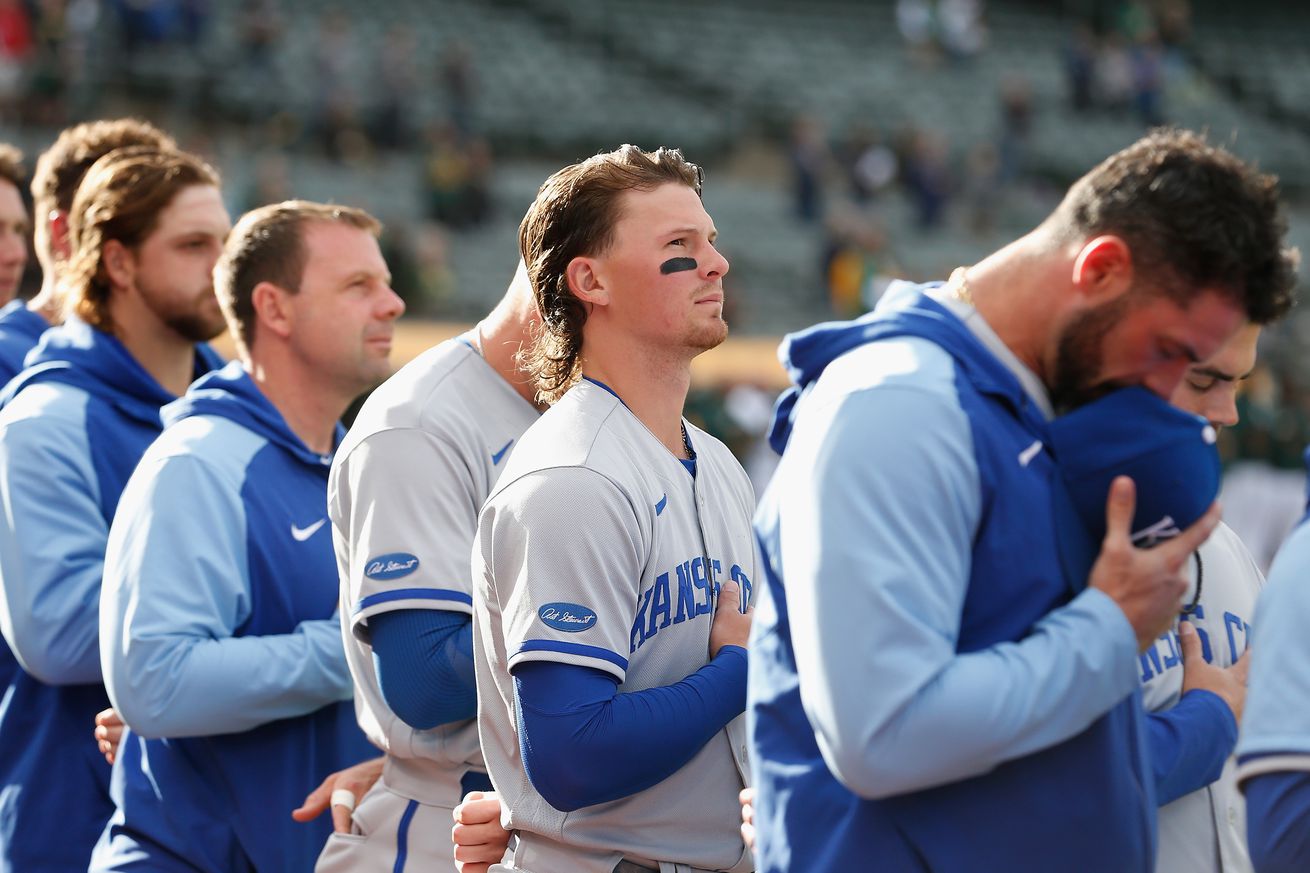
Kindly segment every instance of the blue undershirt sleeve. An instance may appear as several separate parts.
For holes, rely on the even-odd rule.
[[[1237,741],[1238,727],[1231,709],[1217,694],[1201,689],[1194,689],[1184,694],[1175,706],[1165,711],[1147,713],[1150,753],[1158,805],[1163,806],[1217,780]]]
[[[1244,784],[1247,816],[1249,853],[1256,873],[1300,873],[1310,869],[1310,771],[1279,771],[1254,776]]]
[[[368,621],[375,668],[384,700],[400,719],[415,729],[428,730],[443,724],[468,720],[476,716],[477,703],[472,652],[472,616],[467,614],[435,609],[400,609],[372,615]]]
[[[626,797],[655,785],[682,767],[745,707],[747,664],[746,649],[727,645],[710,662],[676,684],[619,694],[617,678],[607,672],[584,666],[546,661],[527,661],[514,668],[521,753],[527,775],[541,796],[555,808],[565,812]]]

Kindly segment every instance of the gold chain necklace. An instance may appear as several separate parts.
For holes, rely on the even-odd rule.
[[[961,266],[952,271],[947,283],[947,291],[957,300],[969,306],[975,306],[967,278],[967,267]]]

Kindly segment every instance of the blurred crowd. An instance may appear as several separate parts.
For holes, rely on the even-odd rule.
[[[314,154],[347,171],[371,167],[401,155],[413,166],[422,219],[394,226],[387,240],[392,263],[399,264],[397,288],[416,311],[439,315],[453,283],[448,257],[449,232],[478,228],[494,215],[490,181],[494,168],[492,149],[478,127],[478,80],[472,52],[454,37],[435,58],[420,54],[412,33],[396,25],[373,45],[360,42],[346,6],[326,6],[316,14],[307,65],[285,55],[289,14],[278,0],[237,0],[228,33],[216,33],[216,6],[207,0],[0,0],[0,123],[48,129],[113,109],[148,116],[175,112],[179,102],[206,109],[190,113],[181,126],[190,145],[204,152],[221,133],[236,131],[254,156],[250,182],[232,205],[242,210],[300,193],[293,190],[291,159]],[[243,68],[242,82],[258,82],[258,89],[237,101],[220,98],[231,82],[225,71]],[[426,113],[415,112],[414,94],[439,94],[440,110]],[[357,85],[366,76],[371,84],[366,96]]]
[[[243,184],[229,194],[237,211],[301,194],[293,182],[295,165],[308,156],[334,167],[344,180],[378,166],[411,166],[418,216],[394,219],[385,208],[374,207],[388,225],[383,247],[412,315],[456,318],[459,278],[451,256],[467,238],[494,224],[516,223],[515,209],[497,202],[497,142],[486,134],[478,52],[456,33],[439,46],[420,45],[413,32],[400,24],[386,25],[377,39],[359,39],[353,9],[327,4],[296,16],[279,0],[234,0],[230,9],[207,0],[0,0],[0,123],[47,129],[107,111],[152,115],[181,101],[207,108],[190,114],[182,128],[188,145],[200,151],[235,130],[243,144]],[[1143,127],[1168,119],[1168,82],[1186,66],[1193,13],[1187,0],[1125,0],[1113,3],[1066,3],[1067,39],[1062,49],[1068,104],[1052,108],[1035,99],[1031,82],[1017,72],[999,85],[989,134],[961,143],[939,128],[857,117],[838,130],[816,115],[800,114],[782,138],[749,143],[773,149],[782,172],[774,182],[788,189],[792,217],[816,239],[811,287],[797,293],[813,301],[817,316],[855,317],[872,307],[893,278],[929,279],[952,266],[950,246],[928,267],[903,250],[961,238],[985,248],[1030,205],[1060,188],[1029,160],[1028,144],[1037,117],[1051,110],[1137,119]],[[1300,468],[1301,449],[1310,439],[1310,386],[1300,384],[1290,354],[1272,354],[1252,380],[1242,425],[1224,439],[1227,458],[1263,458],[1279,469]],[[985,0],[897,0],[886,5],[910,62],[907,72],[937,68],[966,70],[994,48]],[[757,443],[760,388],[732,385],[706,388],[692,403],[703,423],[748,459]],[[239,65],[259,87],[239,100],[224,99],[225,89],[235,87],[225,72]],[[287,30],[306,27],[307,56],[286,57]]]

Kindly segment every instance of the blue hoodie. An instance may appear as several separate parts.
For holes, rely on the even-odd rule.
[[[876,312],[855,322],[827,324],[788,338],[782,353],[798,386],[781,400],[771,439],[784,455],[755,517],[766,577],[752,629],[748,719],[752,742],[760,871],[1016,871],[1066,869],[1146,873],[1155,863],[1155,806],[1139,698],[1135,634],[1111,598],[1063,575],[1049,508],[1057,479],[1043,415],[1014,372],[950,311],[915,287],[902,282],[891,288]]]
[[[0,421],[0,555],[0,628],[22,667],[11,676],[0,712],[0,871],[64,871],[83,868],[112,808],[108,793],[109,770],[92,737],[94,715],[108,705],[100,674],[98,606],[106,538],[120,493],[143,451],[161,430],[160,407],[176,398],[146,372],[115,337],[74,320],[47,331],[28,359],[29,366],[6,387]],[[197,376],[222,363],[209,346],[197,346]]]
[[[41,336],[51,325],[39,314],[28,308],[25,300],[15,299],[0,309],[0,385],[6,383],[24,369],[25,358],[37,344]]]
[[[50,325],[43,317],[27,308],[26,300],[15,299],[0,309],[0,386],[7,383],[22,370],[24,360]],[[0,687],[8,687],[19,668],[12,652],[4,641],[0,639]]]
[[[92,869],[105,869],[128,859],[185,857],[194,870],[309,871],[332,829],[326,816],[309,825],[292,822],[289,813],[326,774],[377,754],[357,726],[351,701],[353,690],[337,618],[338,582],[326,497],[331,458],[309,450],[237,362],[196,382],[185,397],[165,408],[166,430],[146,453],[124,492],[109,538],[101,603],[103,664],[109,695],[131,728],[114,768],[113,795],[117,808],[96,851]]]

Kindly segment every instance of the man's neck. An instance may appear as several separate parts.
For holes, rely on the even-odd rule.
[[[114,322],[114,334],[138,363],[170,394],[181,397],[195,377],[195,344],[168,329],[147,330],[138,324],[122,324]]]
[[[508,297],[503,300],[481,321],[475,326],[474,332],[480,352],[488,364],[521,396],[530,404],[537,405],[535,383],[530,375],[519,368],[518,353],[523,346],[530,342],[534,311],[530,301]]]
[[[687,457],[682,430],[682,414],[690,384],[690,357],[662,351],[656,352],[625,347],[621,342],[607,349],[604,344],[583,341],[583,375],[603,383],[610,388],[671,453],[680,458]]]
[[[969,268],[967,274],[968,294],[978,312],[1000,339],[1022,363],[1044,383],[1048,383],[1046,352],[1053,323],[1064,302],[1058,290],[1068,283],[1068,270],[1063,254],[1054,250],[1039,229],[1006,246]]]
[[[357,395],[332,384],[318,371],[299,360],[283,347],[259,347],[243,357],[244,366],[263,394],[279,412],[292,432],[312,451],[326,456],[334,449],[336,426],[349,404]]]
[[[46,269],[43,273],[42,285],[39,291],[26,305],[29,310],[39,315],[52,325],[60,324],[63,320],[62,296],[59,291],[58,282],[53,269]]]

